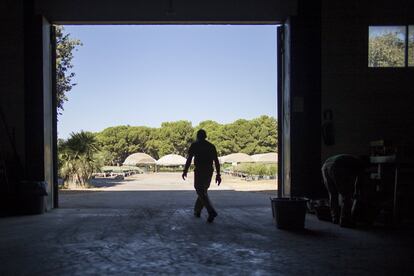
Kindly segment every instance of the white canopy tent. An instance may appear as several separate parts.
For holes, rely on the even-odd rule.
[[[187,159],[182,156],[175,154],[169,154],[162,157],[158,160],[156,162],[157,165],[160,166],[180,166],[185,165]]]
[[[149,155],[144,153],[135,153],[128,156],[123,163],[123,165],[131,166],[146,165],[154,165],[156,164],[156,160]]]
[[[278,161],[278,155],[279,154],[271,152],[273,153],[256,154],[251,156],[254,162],[261,163],[277,163]]]
[[[248,155],[244,153],[235,153],[220,157],[220,159],[219,159],[221,163],[247,163],[254,162],[251,156]]]

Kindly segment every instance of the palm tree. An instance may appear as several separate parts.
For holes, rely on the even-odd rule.
[[[91,177],[93,172],[97,169],[97,163],[95,160],[94,156],[99,150],[97,141],[93,133],[82,131],[78,133],[71,133],[70,138],[63,142],[59,143],[59,152],[60,174],[63,178],[65,182],[71,182],[81,186],[85,186],[87,182]]]

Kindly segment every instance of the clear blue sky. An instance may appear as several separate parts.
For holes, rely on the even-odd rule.
[[[65,26],[66,32],[81,40],[83,44],[76,53],[73,61],[76,85],[68,95],[69,101],[64,104],[63,115],[59,117],[58,132],[60,138],[67,138],[71,132],[80,130],[99,131],[109,126],[122,125],[141,125],[157,127],[164,121],[189,120],[195,126],[201,121],[210,119],[222,123],[228,123],[240,118],[250,119],[262,115],[277,116],[277,85],[276,26],[208,26],[153,26],[135,25],[133,26]]]
[[[397,33],[399,38],[404,40],[405,38],[406,27],[404,26],[369,26],[369,37],[373,37],[380,36],[390,33]]]

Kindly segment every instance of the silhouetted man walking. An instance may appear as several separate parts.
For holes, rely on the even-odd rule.
[[[220,166],[215,146],[206,140],[207,136],[205,130],[201,129],[197,132],[197,140],[193,143],[191,145],[188,152],[188,156],[182,176],[185,181],[193,156],[195,168],[194,173],[194,186],[198,196],[194,209],[194,214],[196,217],[200,217],[203,207],[206,207],[209,214],[207,221],[211,223],[217,215],[217,213],[210,202],[207,191],[210,185],[213,173],[213,162],[214,160],[216,171],[216,182],[219,186],[221,182],[220,170]]]

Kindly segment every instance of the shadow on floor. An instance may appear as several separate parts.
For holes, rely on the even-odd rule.
[[[175,198],[191,196],[189,191],[169,193],[159,192],[117,192],[111,195],[120,199],[130,197],[141,203],[147,197],[153,202],[153,206],[140,206],[129,200],[130,208],[106,208],[102,209],[86,208],[62,208],[37,216],[15,217],[0,220],[0,265],[0,275],[127,275],[131,274],[158,275],[341,275],[412,275],[413,235],[406,232],[380,235],[352,229],[344,229],[330,223],[318,221],[314,215],[306,218],[306,230],[299,232],[280,230],[273,225],[268,197],[256,198],[256,206],[250,201],[251,206],[241,205],[237,207],[220,207],[219,215],[213,224],[207,224],[205,212],[200,219],[192,216],[192,207],[173,207]],[[242,192],[233,194],[233,199],[239,198],[239,203],[249,198]],[[86,192],[84,196],[95,196],[103,194],[102,192]],[[169,196],[172,201],[156,202],[161,198]],[[219,203],[220,191],[211,195]],[[228,197],[228,202],[221,202],[227,206],[233,205]],[[172,204],[166,207],[165,202]]]

